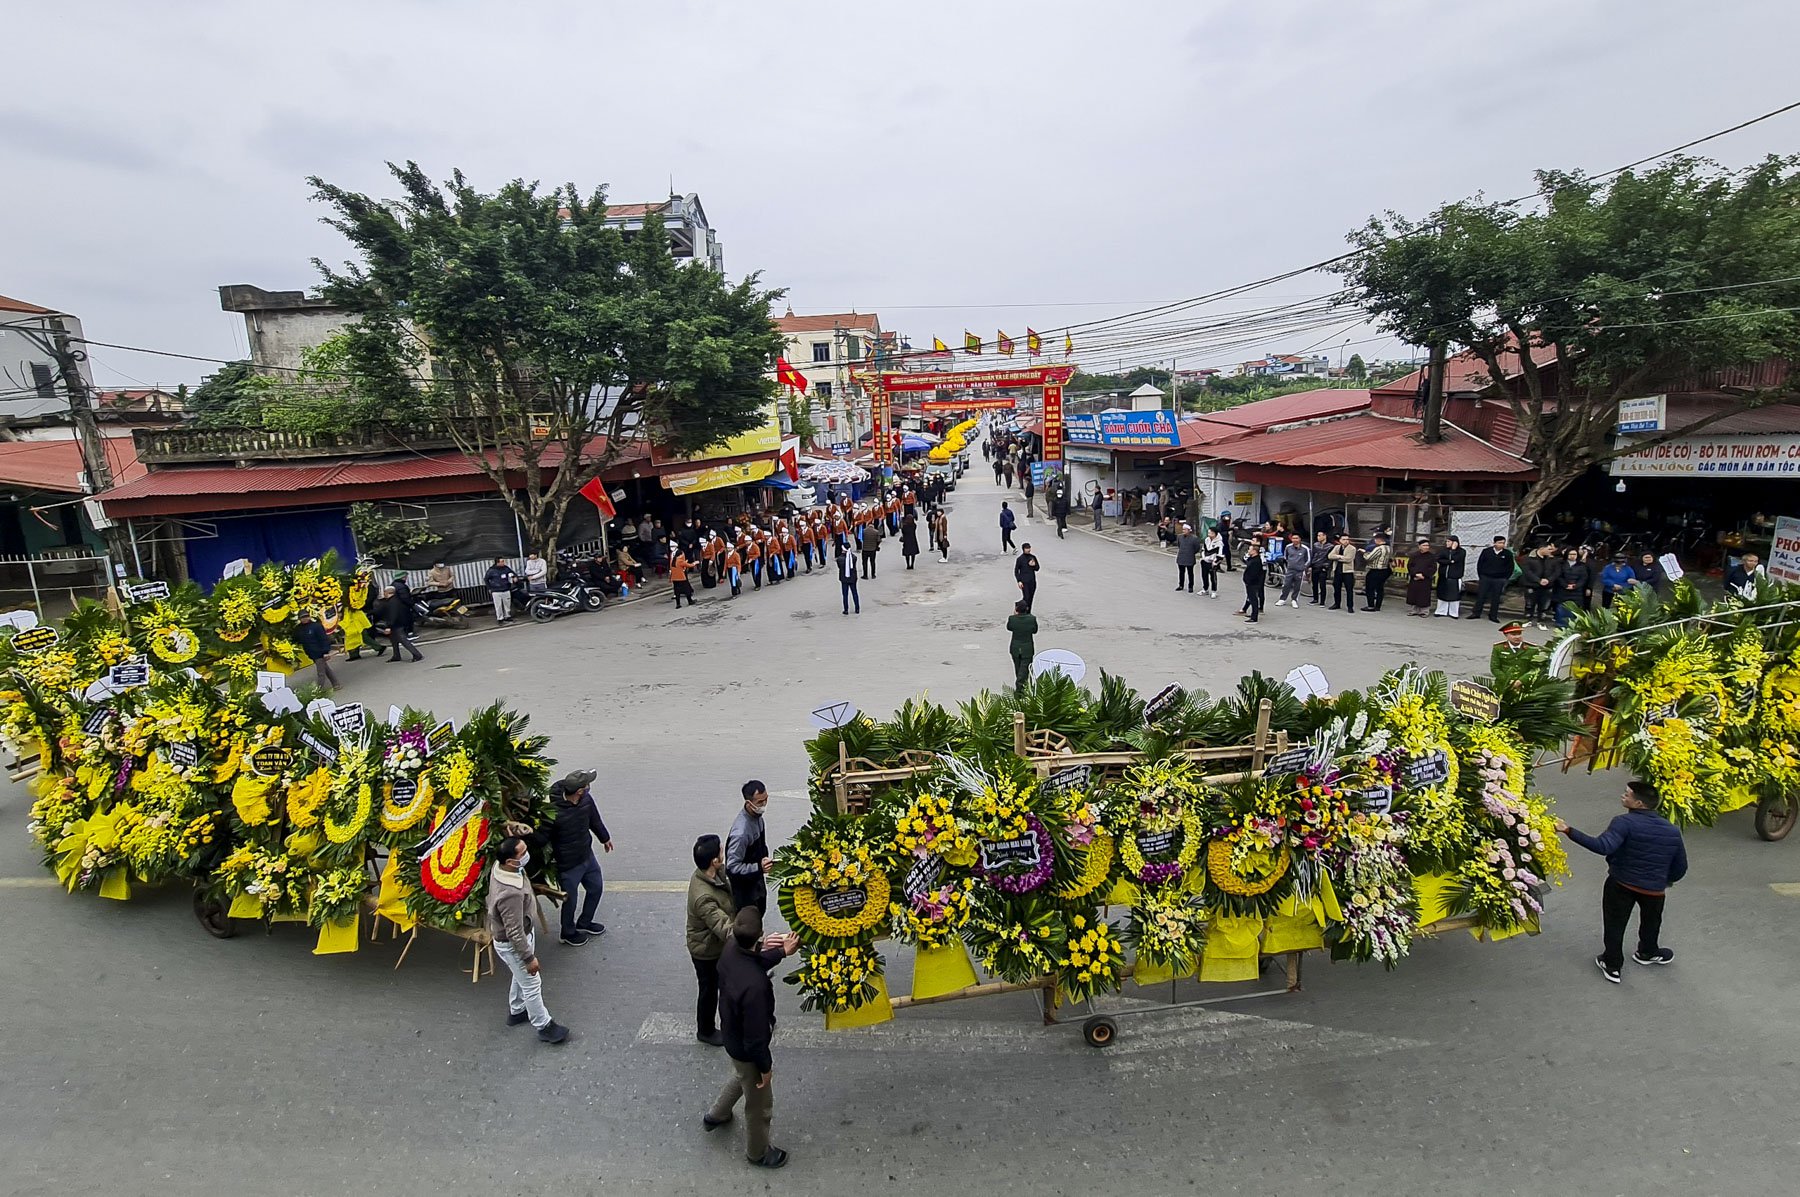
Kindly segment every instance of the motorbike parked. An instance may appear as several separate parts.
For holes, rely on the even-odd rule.
[[[468,607],[454,591],[433,591],[413,592],[413,605],[415,621],[418,625],[461,629],[467,626]]]
[[[546,592],[531,595],[526,609],[535,622],[549,622],[563,615],[578,613],[583,611],[596,612],[603,608],[605,596],[601,590],[588,584],[572,555],[559,551],[557,555],[557,579]]]

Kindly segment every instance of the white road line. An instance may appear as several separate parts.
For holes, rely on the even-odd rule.
[[[45,876],[43,877],[6,877],[0,878],[0,888],[61,888],[60,884],[55,877]]]
[[[1789,882],[1787,883],[1771,883],[1770,888],[1778,895],[1790,897],[1800,897],[1800,882]]]
[[[1212,1074],[1226,1075],[1343,1058],[1360,1058],[1430,1046],[1427,1042],[1197,1007],[1121,1018],[1119,1037],[1103,1056],[1114,1071],[1149,1073],[1203,1068]],[[910,1019],[903,1013],[892,1022],[844,1031],[826,1031],[814,1015],[785,1021],[777,1033],[777,1050],[828,1050],[883,1054],[946,1054],[1031,1052],[1070,1055],[1094,1054],[1077,1033],[1083,1014],[1071,1010],[1060,1027],[1042,1027],[1032,1017],[1003,1016],[989,1022]],[[692,1044],[694,1034],[691,1014],[652,1013],[641,1025],[636,1042],[655,1046]]]

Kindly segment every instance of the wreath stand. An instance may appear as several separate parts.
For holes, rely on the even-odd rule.
[[[1103,1048],[1116,1041],[1118,1018],[1221,1003],[1272,997],[1298,992],[1302,987],[1303,957],[1315,947],[1259,955],[1259,974],[1273,960],[1283,961],[1283,984],[1250,992],[1177,999],[1177,986],[1184,977],[1170,980],[1168,1002],[1103,1013],[1096,1010],[1093,997],[1079,1004],[1088,1015],[1080,1025],[1086,1043]],[[848,748],[840,741],[838,762],[826,769],[824,779],[833,789],[838,814],[856,817],[867,813],[877,788],[906,782],[939,767],[934,755],[911,750],[903,751],[901,765],[883,767],[866,758],[848,756]],[[1120,778],[1126,769],[1145,760],[1134,751],[1073,753],[1066,737],[1054,730],[1027,730],[1024,713],[1013,713],[1013,752],[1043,779],[1062,769],[1088,765],[1096,776],[1110,780]],[[1265,776],[1265,761],[1288,750],[1290,738],[1285,730],[1271,734],[1272,703],[1264,698],[1259,704],[1252,740],[1241,744],[1213,747],[1189,745],[1175,754],[1196,763],[1244,761],[1247,766],[1237,771],[1205,775],[1201,781],[1211,785],[1228,785]],[[930,996],[897,995],[889,998],[890,1008],[899,1009],[1016,992],[1036,992],[1044,1026],[1069,1025],[1057,1016],[1062,1004],[1054,977],[1042,977],[1022,982],[989,981]],[[1422,936],[1474,928],[1473,919],[1458,916],[1418,928]],[[1135,975],[1134,963],[1120,969],[1121,980]]]

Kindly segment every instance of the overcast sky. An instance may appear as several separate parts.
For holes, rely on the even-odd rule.
[[[728,274],[760,270],[798,312],[873,311],[914,341],[1052,328],[1220,289],[1332,256],[1347,230],[1381,208],[1419,215],[1448,198],[1525,194],[1535,167],[1608,169],[1800,98],[1782,55],[1800,39],[1800,5],[1788,0],[1511,0],[1503,5],[1432,0],[1188,0],[1002,3],[576,3],[79,3],[8,6],[7,84],[0,102],[0,293],[78,314],[91,339],[225,359],[245,353],[241,319],[218,309],[217,286],[313,287],[312,256],[338,260],[346,249],[307,194],[306,175],[391,196],[384,160],[415,159],[440,178],[456,166],[488,188],[514,177],[608,187],[618,203],[697,191],[723,242]],[[106,385],[197,381],[205,363],[96,349],[94,375]],[[1732,165],[1800,147],[1800,111],[1708,145],[1706,152]],[[1198,355],[1182,367],[1229,363],[1318,341],[1317,333]],[[1330,282],[1312,277],[1268,288],[1269,304],[1317,293]],[[1366,327],[1327,333],[1323,349],[1373,335]]]

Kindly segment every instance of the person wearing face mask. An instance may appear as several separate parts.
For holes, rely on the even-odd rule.
[[[730,828],[726,843],[724,867],[737,910],[753,907],[760,912],[766,912],[767,900],[765,876],[772,864],[767,843],[764,818],[769,799],[766,789],[760,780],[749,780],[742,785],[743,806]]]
[[[491,874],[486,906],[487,924],[496,954],[513,975],[508,994],[508,1027],[530,1022],[536,1029],[540,1042],[560,1045],[569,1039],[569,1029],[554,1021],[543,1000],[540,962],[536,954],[532,912],[535,903],[532,888],[525,871],[531,860],[525,841],[514,835],[502,839]]]
[[[711,1046],[724,1046],[724,1039],[717,1027],[719,996],[719,961],[726,942],[731,937],[736,909],[724,871],[724,858],[720,837],[709,834],[697,838],[693,850],[696,871],[689,882],[687,894],[686,944],[696,972],[698,988],[696,1039]]]

